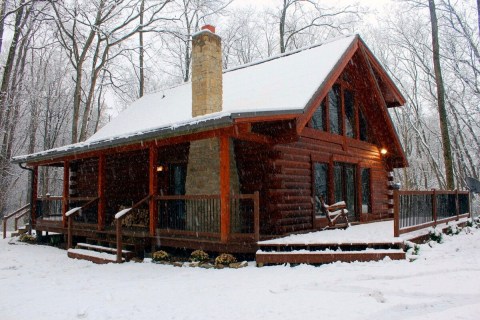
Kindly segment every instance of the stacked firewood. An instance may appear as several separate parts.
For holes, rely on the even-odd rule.
[[[122,226],[127,227],[147,227],[149,223],[149,211],[146,209],[134,209],[125,216],[122,220]],[[129,207],[124,206],[120,206],[118,211],[120,211]]]

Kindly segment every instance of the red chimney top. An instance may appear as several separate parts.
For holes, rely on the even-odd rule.
[[[215,27],[211,25],[207,24],[208,25],[204,25],[201,29],[202,30],[208,30],[213,33],[215,34]]]

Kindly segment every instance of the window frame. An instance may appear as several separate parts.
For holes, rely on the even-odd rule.
[[[312,129],[331,134],[332,135],[343,137],[372,144],[374,143],[370,133],[370,127],[364,109],[362,96],[349,80],[349,77],[345,77],[346,72],[345,70],[328,91],[326,95],[317,106],[308,123],[308,127]],[[332,90],[338,86],[338,91],[339,105],[340,109],[338,113],[341,119],[339,119],[340,134],[331,131],[330,97]],[[346,125],[347,119],[346,110],[345,95],[347,91],[351,93],[353,102],[352,127],[353,137],[347,135]],[[323,128],[316,128],[314,125],[313,117],[319,114],[319,109],[322,116]],[[361,114],[366,126],[366,135],[362,134],[361,133],[360,123],[361,124],[360,118]]]

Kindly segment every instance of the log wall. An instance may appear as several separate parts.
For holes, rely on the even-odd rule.
[[[273,147],[273,152],[277,154],[277,158],[272,160],[270,166],[273,170],[268,173],[268,185],[266,194],[268,217],[271,228],[275,234],[281,234],[305,230],[310,230],[314,228],[314,202],[312,192],[313,174],[312,170],[313,162],[320,162],[327,163],[340,162],[356,164],[358,170],[362,168],[369,168],[371,173],[371,187],[372,209],[370,214],[358,215],[358,221],[371,221],[388,217],[388,182],[386,166],[380,156],[376,146],[356,140],[339,136],[335,137],[306,127],[297,142],[286,144],[280,144]],[[356,210],[360,210],[360,202]],[[360,181],[356,181],[357,187]]]

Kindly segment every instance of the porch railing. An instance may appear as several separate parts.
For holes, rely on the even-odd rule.
[[[42,197],[37,199],[36,204],[36,213],[37,219],[52,220],[62,220],[62,196],[48,196]]]
[[[7,222],[10,218],[14,217],[14,230],[18,230],[18,220],[25,215],[30,212],[30,202],[22,207],[15,211],[11,213],[4,216],[3,219],[3,239],[7,238],[6,237],[7,226]]]
[[[174,233],[189,232],[193,233],[197,236],[214,237],[220,234],[220,195],[176,195],[174,196],[157,196],[156,199],[158,202],[158,228],[165,230],[165,233]]]
[[[63,198],[60,196],[48,196],[46,197],[38,198],[36,204],[36,213],[37,219],[50,220],[61,221],[62,219]],[[75,215],[74,221],[78,223],[82,223],[97,224],[98,220],[97,211],[94,207],[89,206],[83,209],[80,215]],[[72,208],[81,207],[86,203],[92,200],[98,198],[92,197],[68,197],[68,211]]]
[[[394,190],[394,234],[397,238],[401,234],[426,228],[450,221],[455,220],[469,216],[470,208],[470,199],[468,191],[442,191],[438,190],[426,191],[404,191]]]
[[[220,237],[221,220],[220,218],[221,204],[220,195],[177,195],[173,196],[158,196],[155,198],[158,203],[158,223],[157,227],[165,234],[178,235],[190,235],[195,237],[216,238]],[[252,235],[258,242],[259,228],[259,196],[257,191],[253,194],[230,195],[230,233],[232,237],[239,236]]]

